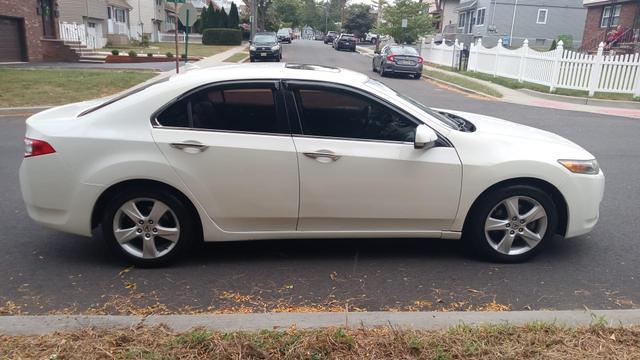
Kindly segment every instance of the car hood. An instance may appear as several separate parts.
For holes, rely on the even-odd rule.
[[[524,150],[528,151],[533,150],[543,153],[551,154],[555,157],[577,159],[591,159],[595,158],[593,155],[580,146],[569,140],[556,134],[543,130],[497,118],[488,116],[465,112],[442,109],[436,110],[453,114],[461,117],[469,121],[475,125],[476,129],[473,133],[462,133],[488,140],[497,140],[497,144],[516,150]]]

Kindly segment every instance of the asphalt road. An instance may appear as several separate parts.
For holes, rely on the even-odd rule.
[[[291,45],[285,45],[285,61],[290,61],[340,66],[364,72],[431,106],[470,111],[496,116],[555,132],[580,144],[597,156],[607,176],[607,186],[599,224],[591,234],[573,239],[557,239],[538,257],[527,263],[512,265],[487,263],[463,256],[457,242],[425,239],[264,241],[205,245],[194,252],[190,258],[170,268],[160,269],[126,269],[126,264],[109,254],[101,242],[41,228],[29,220],[20,196],[17,175],[22,156],[23,118],[0,117],[0,301],[0,311],[37,313],[75,311],[120,312],[157,302],[156,309],[167,307],[170,311],[215,310],[257,311],[305,305],[373,309],[464,309],[483,306],[494,301],[514,309],[609,309],[637,307],[640,302],[640,269],[638,265],[640,233],[640,121],[632,119],[530,107],[483,100],[446,89],[429,82],[398,78],[382,78],[370,71],[370,58],[356,53],[337,52],[328,45],[313,41],[296,41]]]

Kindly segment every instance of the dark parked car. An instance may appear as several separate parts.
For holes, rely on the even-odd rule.
[[[398,45],[387,45],[378,53],[376,53],[372,61],[372,67],[374,72],[379,72],[383,77],[387,74],[408,74],[413,75],[415,79],[420,79],[422,74],[423,64],[423,60],[415,48],[410,46]]]
[[[291,43],[292,41],[292,37],[291,33],[289,29],[280,29],[277,33],[277,37],[280,42],[285,43]]]
[[[328,31],[324,38],[324,44],[333,43],[334,39],[337,37],[337,33],[334,31]]]
[[[282,58],[282,48],[275,33],[271,32],[260,32],[256,34],[251,42],[250,49],[250,61],[254,62],[258,60],[274,60],[279,62]]]
[[[334,47],[336,50],[340,50],[344,49],[349,50],[355,52],[356,50],[356,39],[354,35],[350,34],[342,34],[337,40],[335,43]]]

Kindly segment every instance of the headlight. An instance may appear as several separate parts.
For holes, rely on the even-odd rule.
[[[574,173],[585,174],[598,174],[600,169],[598,163],[596,159],[590,160],[558,160],[559,163],[569,170]]]
[[[272,51],[276,51],[280,49],[280,46],[278,45],[276,45],[271,48]]]
[[[256,49],[256,47],[252,45],[250,47],[250,51],[255,51]]]

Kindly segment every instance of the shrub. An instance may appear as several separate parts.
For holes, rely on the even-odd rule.
[[[137,57],[137,52],[133,50],[132,50],[128,52],[129,57]]]
[[[173,53],[171,52],[166,52],[166,57],[171,58],[173,57]]]
[[[560,34],[557,39],[559,43],[559,41],[563,41],[563,48],[567,50],[569,50],[573,49],[573,36],[568,34]]]
[[[145,34],[143,34],[140,41],[140,45],[145,48],[149,47],[149,36]]]
[[[153,57],[153,53],[147,53],[148,58],[149,57]]]
[[[183,59],[183,60],[187,58],[187,54],[183,53],[182,55],[181,53],[181,59]]]
[[[119,51],[118,49],[114,49],[111,51],[112,55],[116,55],[115,56],[119,55]]]
[[[206,45],[240,45],[242,40],[242,34],[241,30],[237,29],[211,28],[204,30],[202,38],[202,43]]]

